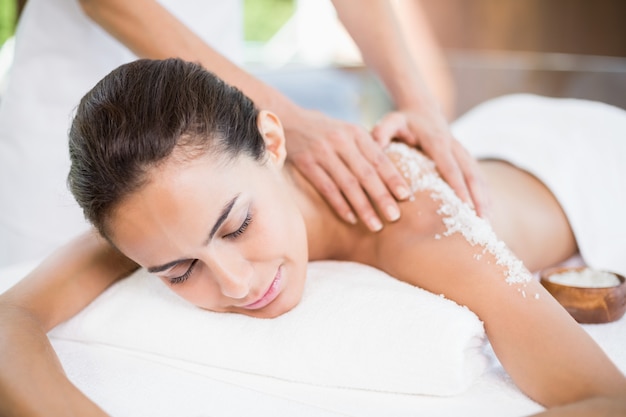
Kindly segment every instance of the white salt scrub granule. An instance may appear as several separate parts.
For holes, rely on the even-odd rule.
[[[514,256],[503,242],[498,239],[489,224],[483,219],[477,216],[474,210],[457,196],[449,185],[440,177],[435,168],[435,164],[420,152],[401,143],[393,142],[386,149],[389,155],[397,158],[400,171],[409,184],[413,193],[420,191],[431,191],[430,195],[433,200],[441,202],[438,211],[442,218],[443,222],[447,229],[442,236],[449,236],[455,233],[459,233],[473,246],[478,245],[482,247],[482,254],[491,253],[496,258],[496,264],[504,266],[506,270],[506,282],[510,284],[523,284],[523,286],[533,278],[521,261]],[[476,254],[475,259],[480,260],[483,255]],[[434,239],[440,239],[441,235],[437,234]],[[525,291],[521,291],[523,296],[527,296]]]
[[[549,281],[559,284],[569,286],[587,288],[603,288],[617,286],[620,284],[620,280],[615,274],[608,272],[595,270],[588,268],[584,268],[579,270],[575,270],[554,274],[549,277]]]

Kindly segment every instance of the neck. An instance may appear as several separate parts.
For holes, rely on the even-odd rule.
[[[362,225],[351,225],[340,219],[324,199],[293,165],[287,163],[283,171],[289,185],[292,189],[292,193],[303,216],[307,232],[309,260],[333,259],[338,260],[354,260],[354,253],[359,253],[356,247],[362,244],[367,236],[372,236]]]

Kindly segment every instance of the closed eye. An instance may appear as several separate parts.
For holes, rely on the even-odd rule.
[[[198,261],[198,259],[194,259],[191,263],[189,267],[186,272],[182,275],[177,277],[168,278],[171,284],[176,285],[176,284],[180,284],[186,281],[191,275]]]
[[[241,236],[245,231],[250,224],[252,220],[252,218],[249,212],[248,212],[244,220],[240,226],[237,230],[231,233],[225,235],[224,237],[232,239],[235,239]]]

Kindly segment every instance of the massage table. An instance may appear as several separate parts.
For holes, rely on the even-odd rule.
[[[61,329],[50,332],[50,339],[70,380],[112,416],[241,416],[246,415],[265,416],[290,415],[307,417],[346,416],[360,417],[389,416],[478,416],[519,417],[542,411],[541,407],[518,390],[495,357],[485,340],[477,350],[461,360],[479,362],[477,370],[462,362],[459,367],[471,375],[462,381],[445,382],[431,394],[410,394],[410,385],[433,384],[441,383],[436,375],[422,375],[413,380],[401,381],[396,388],[387,380],[388,389],[376,386],[377,374],[370,371],[362,377],[364,386],[353,388],[346,385],[359,385],[359,381],[338,381],[323,383],[323,379],[310,382],[294,381],[308,379],[297,373],[276,377],[242,369],[228,369],[219,363],[202,363],[202,352],[190,361],[168,352],[151,352],[124,342],[135,331],[137,336],[163,342],[170,338],[166,329],[185,327],[185,323],[165,321],[152,313],[163,302],[162,309],[186,307],[156,278],[140,272],[127,280],[134,283],[123,288],[116,284]],[[381,272],[362,265],[324,261],[309,264],[309,282],[327,277],[326,283],[343,279],[351,286],[357,278],[372,287],[357,291],[362,297],[370,291],[379,292],[390,278],[381,276]],[[583,325],[584,329],[595,339],[622,371],[626,373],[626,318],[607,324]],[[414,330],[429,338],[446,325],[438,317],[459,321],[465,326],[473,324],[471,313],[447,300],[441,300],[449,310],[439,311],[429,303],[442,297],[418,293],[415,301],[438,313],[433,318],[435,325],[430,329],[418,328]],[[459,348],[447,349],[442,343],[454,343],[455,335],[445,335],[443,341],[432,341],[432,348],[413,354],[428,356],[440,367],[445,360],[436,350],[452,354],[467,348],[467,342],[482,336],[478,327],[459,337],[463,342]],[[33,262],[0,269],[0,292],[4,290],[33,268]],[[192,330],[190,338],[183,336],[171,343],[195,343],[197,351],[207,350],[208,354],[226,354],[210,350],[204,334],[196,344]],[[289,349],[288,332],[278,326],[273,335],[283,336],[283,340],[277,340],[278,349]],[[357,351],[369,348],[354,345],[356,365],[330,364],[349,372],[351,366],[364,364]],[[384,350],[372,353],[370,348],[368,361],[375,363],[388,355]],[[364,324],[363,331],[386,332],[377,324]],[[245,332],[242,337],[235,336],[237,343],[245,342],[248,335],[262,338],[264,334]],[[117,327],[128,326],[128,334],[115,334]],[[128,318],[125,323],[110,321],[117,315]],[[142,335],[141,322],[154,333]],[[134,301],[139,308],[134,311],[125,311]],[[402,371],[408,375],[421,371],[407,368]],[[313,357],[312,361],[329,367],[322,359]],[[146,316],[137,311],[142,307],[152,312]],[[400,366],[411,365],[407,359],[398,361]],[[340,354],[342,360],[350,359],[349,352]],[[319,287],[310,297],[321,296]],[[344,301],[347,305],[355,306],[355,300]],[[309,302],[306,288],[303,304]],[[237,361],[232,361],[227,366],[237,367]],[[220,340],[220,344],[228,345],[229,340]],[[381,378],[390,378],[381,370]],[[128,303],[118,302],[126,296]],[[244,320],[261,320],[242,316]],[[321,317],[322,322],[328,324],[328,319]],[[107,334],[98,340],[99,333]],[[274,363],[281,358],[271,357]],[[455,370],[441,370],[452,374]],[[398,334],[407,330],[401,327]],[[161,325],[153,324],[160,319]]]
[[[301,416],[468,416],[520,417],[542,411],[542,407],[521,393],[499,363],[485,337],[482,324],[473,313],[445,298],[399,282],[372,268],[349,262],[310,262],[303,300],[293,311],[271,320],[202,311],[177,298],[161,281],[142,271],[113,285],[83,311],[48,334],[69,379],[112,416]],[[497,99],[480,106],[454,124],[454,133],[475,156],[505,159],[539,177],[557,197],[571,221],[583,257],[570,261],[626,274],[626,221],[622,215],[626,203],[625,164],[614,155],[626,155],[626,114],[621,110],[598,103],[521,95]],[[626,373],[626,317],[610,323],[582,326],[622,371]],[[31,271],[36,261],[0,269],[0,293]],[[524,144],[513,151],[505,136]],[[591,172],[603,176],[601,187]],[[596,151],[590,155],[589,140]]]

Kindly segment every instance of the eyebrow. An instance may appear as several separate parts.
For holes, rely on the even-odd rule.
[[[208,237],[204,243],[206,246],[209,242],[214,236],[219,228],[224,222],[228,217],[238,198],[240,197],[238,193],[234,198],[229,201],[223,208],[221,213],[216,222],[212,228]]]
[[[222,210],[217,220],[213,226],[207,238],[202,244],[207,245],[214,236],[219,228],[224,222],[228,217],[240,195],[238,194],[225,205]],[[171,268],[177,264],[188,260],[190,259],[180,259],[158,266],[148,267],[147,270],[150,273],[156,273],[164,271]]]

